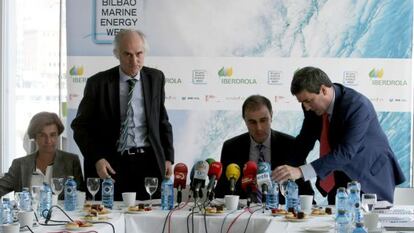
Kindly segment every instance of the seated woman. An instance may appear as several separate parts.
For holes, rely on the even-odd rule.
[[[36,185],[42,185],[43,182],[51,183],[51,178],[58,177],[66,178],[68,176],[74,176],[79,188],[83,186],[83,178],[79,159],[77,155],[65,152],[57,149],[58,138],[64,130],[64,126],[59,118],[55,113],[45,112],[39,112],[31,120],[27,132],[30,139],[34,139],[37,146],[37,151],[24,157],[14,159],[9,170],[0,180],[0,197],[12,191],[21,192],[23,187],[30,187]]]

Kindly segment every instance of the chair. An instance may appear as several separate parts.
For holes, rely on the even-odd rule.
[[[394,205],[414,205],[414,188],[399,188],[397,187],[394,192]]]

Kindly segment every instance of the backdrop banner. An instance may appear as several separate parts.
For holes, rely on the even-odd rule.
[[[146,65],[162,70],[166,76],[165,102],[173,128],[176,163],[183,162],[191,168],[195,161],[211,158],[219,160],[223,141],[247,131],[241,115],[241,106],[246,97],[253,94],[263,94],[272,101],[274,112],[272,128],[295,136],[299,132],[303,117],[300,105],[290,91],[290,84],[294,71],[305,66],[315,66],[324,70],[333,81],[354,88],[368,97],[374,104],[381,124],[408,180],[401,186],[407,186],[411,183],[412,141],[412,82],[411,78],[412,28],[412,1],[348,0],[289,1],[271,0],[258,1],[242,0],[232,1],[176,0],[71,0],[67,3],[67,61],[68,113],[67,120],[69,125],[75,116],[87,78],[96,73],[120,64],[112,54],[114,35],[122,28],[132,28],[142,30],[147,36],[150,49],[146,57]],[[69,150],[81,154],[72,137],[73,133],[68,126]],[[308,159],[308,163],[316,158],[319,149],[317,144]]]

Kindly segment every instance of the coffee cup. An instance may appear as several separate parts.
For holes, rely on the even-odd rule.
[[[239,201],[239,196],[237,195],[225,195],[224,200],[225,198],[225,206],[227,210],[237,210]]]
[[[313,195],[301,195],[299,196],[300,198],[301,210],[306,213],[310,213],[312,209]]]
[[[34,212],[32,211],[20,211],[18,214],[18,220],[20,224],[21,227],[27,226],[31,228],[33,225]]]
[[[135,206],[136,194],[135,192],[126,192],[122,193],[122,196],[124,204],[126,207]]]
[[[368,230],[368,232],[373,231],[377,229],[379,217],[378,213],[374,213],[370,212],[371,213],[366,213],[363,218],[364,224],[364,225]]]

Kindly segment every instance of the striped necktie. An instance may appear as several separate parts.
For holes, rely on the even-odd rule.
[[[258,162],[265,162],[263,148],[264,150],[264,146],[263,144],[260,144],[256,145],[256,147],[259,153]],[[257,196],[257,203],[262,203],[262,193],[258,187],[256,194]]]
[[[264,151],[263,151],[265,146],[263,144],[259,144],[257,145],[256,146],[257,150],[258,148],[259,153],[258,162],[265,162]]]
[[[129,128],[133,128],[134,126],[133,117],[132,98],[135,85],[138,80],[134,78],[131,78],[127,80],[128,84],[128,98],[126,116],[124,121],[122,122],[121,127],[121,131],[119,140],[118,151],[123,152],[126,148],[128,140],[128,136],[134,138],[135,135],[134,135],[132,130],[128,131]]]
[[[323,157],[329,154],[331,151],[328,138],[329,128],[329,117],[327,113],[326,113],[322,115],[322,127],[320,139],[320,157]],[[335,185],[334,173],[331,173],[323,179],[319,179],[319,185],[325,192],[329,193]]]

